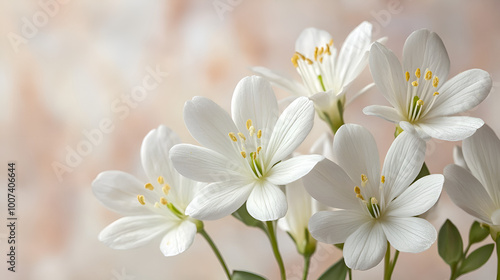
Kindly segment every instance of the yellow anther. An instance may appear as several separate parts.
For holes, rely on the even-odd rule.
[[[361,191],[359,187],[360,186],[355,186],[354,191],[358,196],[361,192]]]
[[[405,73],[406,82],[407,81],[409,81],[410,77],[410,75],[408,71]]]
[[[425,80],[430,80],[432,77],[432,72],[429,70],[427,70],[425,74]]]
[[[165,184],[162,188],[163,193],[166,195],[168,195],[169,192],[171,188],[168,184]]]
[[[155,202],[154,207],[156,208],[160,208],[160,206],[158,202]]]
[[[262,130],[258,130],[257,134],[257,138],[259,138],[260,139],[262,135]]]
[[[364,197],[360,194],[357,194],[356,197],[364,201]]]
[[[420,99],[417,101],[417,105],[422,106],[424,105],[424,101]]]
[[[240,138],[241,139],[244,141],[246,141],[246,138],[243,133],[239,132],[238,131],[238,135]]]
[[[252,120],[250,119],[249,118],[246,122],[246,128],[249,130],[252,125]]]
[[[148,184],[145,184],[145,188],[149,190],[154,190],[154,186],[150,183],[146,183]]]
[[[332,38],[331,40],[330,38],[329,45],[332,46],[333,46],[333,42],[334,43]]]
[[[295,68],[299,67],[298,66],[298,62],[297,61],[299,58],[297,54],[294,54],[291,59],[292,62]]]
[[[306,58],[307,63],[310,65],[314,64],[313,63],[313,61],[308,58]],[[321,58],[320,59],[321,61]]]
[[[371,197],[370,201],[372,205],[378,204],[378,200],[374,197]]]
[[[326,48],[326,49],[325,53],[329,55],[331,55],[330,48],[330,47],[327,43]]]
[[[249,130],[248,128],[249,132],[249,136],[252,137],[255,133],[255,127],[254,126],[250,126]]]
[[[305,60],[306,59],[305,56],[298,52],[295,53],[299,56],[297,57],[300,57],[300,59]]]
[[[262,147],[259,146],[257,149],[257,154],[259,154],[262,148]]]
[[[140,204],[145,205],[145,197],[142,195],[137,195],[137,198]]]
[[[227,134],[229,135],[229,136],[232,141],[237,142],[237,138],[234,133],[231,132]]]
[[[417,81],[413,81],[412,84],[412,86],[417,87],[418,86],[418,82]]]
[[[439,92],[434,92],[433,96],[435,96],[439,95]]]
[[[422,77],[421,76],[421,72],[420,68],[417,68],[415,72],[415,76],[418,78]]]
[[[160,198],[160,203],[164,205],[167,205],[168,203],[167,199],[163,197]]]
[[[242,151],[241,150],[241,154],[243,158],[246,158],[247,154],[246,156],[246,152]]]
[[[159,184],[164,184],[164,178],[161,176],[159,176],[157,180]]]
[[[315,47],[314,56],[314,60],[317,61],[318,53],[318,47]]]
[[[251,153],[253,160],[256,160],[257,154],[258,153]]]
[[[361,174],[361,179],[363,183],[366,183],[368,180],[367,176],[365,174]]]
[[[385,176],[381,176],[381,183],[385,183]]]
[[[318,53],[320,55],[322,55],[324,51],[324,49],[322,46]]]
[[[439,79],[436,75],[433,80],[433,86],[436,88],[438,86],[439,82]]]

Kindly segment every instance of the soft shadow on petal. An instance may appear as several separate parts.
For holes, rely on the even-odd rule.
[[[352,234],[348,237],[344,245],[343,253],[344,255],[346,265],[350,268],[356,270],[366,270],[374,267],[382,260],[385,254],[387,246],[387,240],[381,225],[377,222],[373,221],[369,221],[362,225]]]
[[[302,156],[297,156],[279,163],[274,166],[266,176],[267,181],[273,184],[278,185],[285,185],[301,178],[310,172],[316,164],[320,161],[324,159],[324,157],[320,155],[300,155]]]
[[[464,116],[451,116],[447,117],[438,117],[419,122],[419,126],[425,133],[434,138],[447,141],[460,141],[474,134],[478,128],[480,128],[484,123],[481,119],[472,117]]]
[[[192,244],[196,235],[197,231],[196,224],[186,220],[181,222],[173,228],[165,235],[161,241],[160,245],[160,249],[162,253],[166,256],[174,256],[183,252],[189,248]]]
[[[246,206],[249,214],[256,219],[262,221],[272,221],[284,217],[286,213],[288,208],[285,194],[283,192],[280,188],[272,184],[265,182],[260,183],[262,184],[256,184],[250,194]]]
[[[375,105],[372,105],[368,106],[363,109],[363,113],[367,115],[377,116],[394,123],[398,123],[404,119],[395,108],[386,106]]]
[[[309,222],[309,230],[314,238],[323,243],[332,244],[344,243],[350,235],[354,233],[360,226],[367,222],[370,218],[363,214],[355,211],[338,210],[334,211],[320,211],[312,216]]]
[[[421,218],[413,217],[390,217],[388,220],[382,223],[382,227],[389,243],[397,250],[402,252],[419,253],[426,250],[436,241],[437,233],[433,225]]]

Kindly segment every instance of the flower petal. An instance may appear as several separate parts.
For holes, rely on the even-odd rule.
[[[436,203],[440,196],[444,181],[443,175],[439,174],[433,174],[421,178],[411,185],[398,196],[390,202],[388,207],[386,210],[387,215],[401,217],[408,217],[420,215],[430,209]]]
[[[329,132],[325,132],[314,142],[310,150],[311,155],[312,154],[317,154],[325,156],[325,158],[330,159],[328,160],[333,160],[333,135]]]
[[[173,228],[165,235],[161,241],[160,245],[160,249],[162,253],[166,256],[174,256],[179,254],[183,252],[189,248],[192,244],[196,235],[197,231],[196,225],[190,221],[186,220],[180,223]]]
[[[491,213],[496,210],[495,204],[481,183],[467,170],[455,164],[450,164],[444,168],[445,181],[444,186],[447,193],[453,202],[459,207],[471,215],[483,221],[483,222],[491,224]]]
[[[147,214],[151,213],[149,209],[145,207],[138,202],[137,195],[142,194],[155,201],[155,197],[150,197],[151,193],[146,191],[143,183],[133,176],[127,173],[120,171],[106,171],[99,174],[93,182],[92,187],[93,193],[100,202],[109,209],[120,214],[125,216]]]
[[[326,31],[314,28],[305,28],[301,33],[296,41],[295,46],[295,50],[300,53],[311,59],[314,58],[314,52],[316,47],[324,46],[332,40],[332,36]]]
[[[375,105],[372,105],[368,106],[363,109],[363,113],[367,115],[377,116],[394,123],[398,123],[404,119],[395,108],[386,106]]]
[[[285,217],[278,221],[278,226],[283,230],[291,234],[297,244],[306,239],[305,234],[309,220],[312,215],[313,207],[312,202],[313,198],[308,194],[303,185],[302,179],[286,185],[286,196],[289,207]]]
[[[267,147],[264,147],[266,160],[265,166],[271,166],[277,162],[284,159],[289,155],[299,146],[309,133],[312,128],[315,114],[312,101],[305,97],[299,97],[287,107],[279,118],[273,130]]]
[[[315,168],[309,172],[310,173],[303,178],[304,185],[309,194],[317,200],[322,203],[329,206],[342,209],[358,209],[359,207],[358,201],[356,201],[356,195],[354,191],[355,184],[344,171],[340,166],[327,159],[325,159],[316,164]]]
[[[253,183],[246,182],[229,180],[231,181],[219,182],[210,184],[201,189],[190,204],[188,206],[186,210],[186,214],[196,219],[203,220],[214,220],[222,218],[229,215],[241,207],[248,198],[253,188]]]
[[[414,32],[409,36],[404,45],[403,52],[403,68],[406,73],[407,70],[410,74],[414,74],[417,68],[420,68],[423,73],[427,68],[442,81],[445,81],[448,75],[450,64],[449,58],[445,47],[441,39],[437,34],[426,29],[422,29]]]
[[[413,181],[419,173],[424,161],[426,146],[425,141],[407,132],[402,132],[394,141],[388,151],[385,159],[382,171],[382,175],[385,176],[385,183],[380,184],[383,188],[386,202],[392,201],[396,197],[400,195]]]
[[[166,217],[159,215],[147,215],[145,216],[141,216],[123,217],[114,222],[101,231],[98,237],[99,240],[111,248],[116,249],[130,249],[145,245],[154,238],[174,227],[176,222],[168,220]]]
[[[436,96],[436,100],[434,106],[425,117],[444,116],[464,112],[480,104],[488,95],[492,86],[492,81],[490,75],[485,71],[478,69],[471,69],[457,75],[444,83],[442,87],[438,88],[440,94]]]
[[[424,131],[422,129],[418,124],[412,124],[406,121],[401,121],[400,120],[399,125],[403,130],[416,136],[419,137],[425,141],[427,141],[431,139],[431,137]]]
[[[463,153],[468,166],[474,176],[479,180],[495,203],[495,204],[500,206],[500,141],[496,134],[489,126],[485,125],[476,132],[472,137],[468,138],[463,141]]]
[[[465,169],[470,171],[470,170],[467,165],[467,164],[463,155],[462,148],[459,146],[454,146],[453,151],[453,159],[455,164],[460,166]]]
[[[437,235],[436,229],[427,221],[421,218],[413,217],[390,217],[387,221],[383,222],[382,225],[385,235],[390,244],[397,250],[403,252],[418,253],[426,250],[436,241]]]
[[[278,163],[269,171],[266,178],[269,183],[276,185],[285,185],[301,178],[310,172],[316,164],[320,161],[324,159],[324,157],[320,155],[300,155],[292,158]]]
[[[369,221],[362,225],[352,234],[348,237],[344,245],[343,253],[346,265],[350,268],[356,270],[367,270],[377,265],[383,259],[387,246],[387,241],[384,232],[380,223],[373,221]]]
[[[280,188],[275,185],[265,182],[260,183],[262,184],[256,184],[250,194],[248,198],[246,206],[249,214],[256,219],[262,221],[272,221],[284,217],[287,212],[287,208],[288,208],[285,194],[283,192]]]
[[[230,137],[227,135],[231,132],[235,133],[238,131],[233,121],[227,112],[226,112],[218,105],[209,99],[196,96],[191,101],[187,101],[184,108],[184,119],[186,126],[193,137],[202,145],[230,158],[238,155],[238,152],[234,149]]]
[[[309,230],[314,238],[321,242],[329,244],[335,244],[344,243],[350,235],[354,233],[360,226],[367,222],[368,217],[356,211],[340,210],[334,211],[321,211],[313,215],[309,221]]]
[[[278,86],[291,93],[298,96],[307,96],[308,92],[307,88],[302,84],[297,81],[287,78],[267,68],[258,66],[256,67],[251,67],[252,71],[260,75],[269,81],[273,84]]]
[[[477,129],[481,127],[484,123],[481,119],[472,117],[464,116],[449,116],[445,117],[438,117],[421,121],[418,125],[425,133],[434,138],[447,141],[459,141],[464,139],[470,136],[475,133]]]

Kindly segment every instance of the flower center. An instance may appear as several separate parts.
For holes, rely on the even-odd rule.
[[[361,189],[358,185],[354,187],[354,192],[356,196],[359,200],[362,208],[373,218],[375,219],[379,218],[382,214],[381,209],[381,205],[375,196],[375,194],[370,194],[366,187],[368,182],[368,178],[365,174],[361,174]],[[385,176],[381,176],[381,183],[384,184],[385,182]],[[366,195],[369,199],[365,201],[365,195]],[[381,196],[383,200],[383,195],[381,195]],[[381,187],[382,190],[382,184]]]
[[[146,201],[145,196],[141,194],[137,195],[138,202],[142,205],[151,206],[155,209],[161,210],[162,209],[171,211],[173,214],[182,219],[186,218],[187,216],[177,209],[172,203],[167,201],[167,200],[163,195],[167,196],[171,188],[164,180],[163,176],[159,176],[157,179],[158,184],[162,186],[162,195],[159,196],[159,200],[152,202]],[[150,183],[146,183],[144,187],[149,191],[155,191],[155,187]]]
[[[404,74],[407,84],[407,96],[406,105],[407,103],[406,112],[408,121],[412,123],[415,122],[422,117],[431,109],[434,104],[436,99],[439,94],[436,90],[439,84],[439,78],[428,69],[427,68],[422,78],[420,68],[416,68],[414,75],[414,79],[410,79],[413,78],[408,71]]]
[[[247,132],[248,138],[241,132],[236,133],[230,132],[228,135],[231,140],[233,146],[241,155],[244,160],[246,165],[251,169],[253,174],[258,178],[259,178],[265,175],[266,171],[264,164],[262,153],[262,131],[260,128],[257,132],[251,119],[248,119],[246,123]]]

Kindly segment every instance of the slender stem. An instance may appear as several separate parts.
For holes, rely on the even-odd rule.
[[[281,277],[282,280],[286,280],[286,276],[284,264],[281,255],[279,251],[278,246],[276,235],[274,228],[274,224],[273,221],[267,221],[266,224],[268,228],[268,234],[269,240],[270,240],[274,255],[279,266]]]
[[[393,272],[400,252],[397,250],[396,249],[393,261],[391,263],[389,274],[389,280],[392,276],[392,274]]]
[[[497,259],[497,278],[495,279],[500,280],[500,251],[499,240],[498,242],[499,237],[497,237],[497,239],[495,243],[496,243]]]
[[[305,255],[304,258],[304,267],[303,276],[303,280],[307,280],[309,269],[310,265],[311,255]]]
[[[390,280],[390,276],[389,272],[390,268],[390,250],[391,248],[389,242],[387,242],[387,249],[384,260],[384,280]]]
[[[203,229],[198,232],[206,239],[206,240],[211,247],[213,251],[217,257],[224,270],[226,274],[228,279],[231,280],[231,275],[223,258],[220,252],[213,241],[208,234],[208,233]]]
[[[352,280],[352,271],[349,267],[348,269],[348,274],[349,278],[347,279]]]

